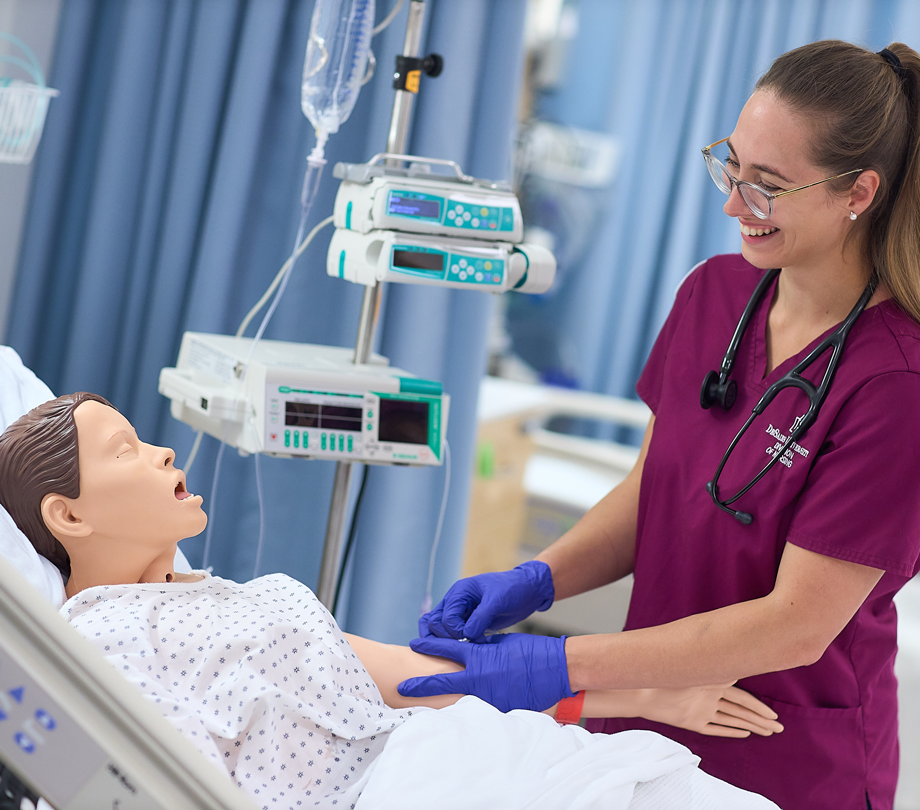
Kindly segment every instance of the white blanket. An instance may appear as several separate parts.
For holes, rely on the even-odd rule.
[[[685,748],[651,731],[595,736],[577,726],[560,727],[546,715],[522,711],[503,714],[475,698],[465,698],[449,709],[400,711],[384,706],[380,693],[335,622],[307,587],[284,575],[270,575],[242,585],[207,575],[200,583],[164,583],[93,587],[68,600],[60,611],[72,625],[218,767],[265,808],[333,807],[363,810],[473,808],[613,809],[676,808],[763,810],[775,805],[703,775],[696,767],[698,759]]]
[[[372,764],[369,781],[357,805],[357,810],[468,810],[472,808],[499,808],[506,810],[727,810],[778,810],[773,803],[760,796],[733,787],[698,770],[699,759],[685,747],[651,731],[628,731],[613,735],[591,734],[577,726],[559,726],[549,716],[520,710],[504,714],[476,698],[466,697],[450,708],[416,714],[390,736],[382,755]]]

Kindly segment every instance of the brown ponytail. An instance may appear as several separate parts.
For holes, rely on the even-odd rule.
[[[920,54],[899,42],[887,46],[893,57],[886,57],[850,43],[832,40],[810,43],[780,56],[758,82],[756,88],[773,92],[799,114],[811,120],[815,129],[810,160],[833,175],[857,168],[876,170],[881,182],[872,204],[860,217],[865,222],[857,233],[864,235],[865,258],[902,308],[920,323]],[[850,188],[858,175],[852,175],[830,183],[838,194]]]

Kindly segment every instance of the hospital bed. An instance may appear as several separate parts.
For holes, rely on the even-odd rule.
[[[196,810],[205,808],[251,810],[256,806],[222,774],[54,610],[63,602],[63,580],[47,560],[38,556],[4,510],[0,509],[0,760],[39,797],[42,809],[50,803],[58,810]],[[635,810],[703,806],[725,810],[765,810],[776,806],[761,797],[741,791],[698,770],[693,753],[662,736],[630,731],[623,735],[590,735],[578,726],[558,726],[548,716],[527,711],[504,715],[476,698],[465,698],[455,706],[440,711],[422,710],[392,732],[382,754],[369,765],[359,807],[389,810],[490,806],[494,800],[500,807],[565,807],[573,800],[581,807]],[[0,349],[0,428],[51,394],[6,346]],[[187,561],[179,555],[176,570],[188,570]],[[580,788],[572,793],[572,778]]]

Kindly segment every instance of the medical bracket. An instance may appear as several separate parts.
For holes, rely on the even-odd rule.
[[[417,94],[419,90],[420,76],[422,72],[432,78],[439,76],[443,69],[443,59],[438,53],[433,53],[424,58],[402,55],[396,55],[396,67],[394,75],[393,88]]]

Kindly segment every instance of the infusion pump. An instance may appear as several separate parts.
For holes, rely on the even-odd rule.
[[[353,365],[353,349],[265,340],[260,340],[249,358],[253,339],[211,334],[187,332],[183,335],[177,366],[160,370],[159,392],[171,399],[172,416],[237,448],[242,452],[366,463],[430,466],[442,464],[450,400],[438,382],[425,380],[388,365],[387,359],[375,354],[367,365]]]
[[[381,154],[366,164],[335,164],[334,175],[342,180],[335,200],[334,221],[336,228],[327,253],[327,274],[371,287],[380,282],[397,282],[501,293],[511,290],[530,293],[544,293],[555,279],[556,263],[552,253],[542,246],[521,242],[524,232],[519,201],[507,185],[468,177],[454,162],[410,156]],[[376,165],[383,159],[400,162],[411,161],[409,168]],[[453,174],[432,174],[431,165],[449,167]]]
[[[367,164],[336,164],[334,175],[343,180],[336,197],[334,212],[334,227],[365,233],[374,230],[393,230],[516,243],[523,239],[523,226],[520,207],[515,194],[502,184],[479,181],[463,175],[454,162],[414,158],[413,170],[396,170],[373,165],[378,156]],[[431,175],[429,171],[419,171],[419,167],[442,163],[455,169],[455,175]]]

